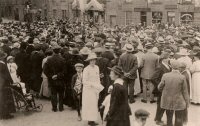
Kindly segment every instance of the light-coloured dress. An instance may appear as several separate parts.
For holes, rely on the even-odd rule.
[[[191,88],[192,88],[191,92],[192,90],[191,94],[192,94],[191,98],[192,102],[196,103],[200,103],[200,60],[196,61],[195,61],[192,65],[190,69],[190,70],[192,74],[192,83]]]
[[[50,89],[48,85],[50,85],[48,83],[48,79],[46,75],[45,76],[44,72],[42,72],[42,76],[43,80],[41,86],[40,92],[40,96],[50,97],[50,93],[51,95],[50,90]],[[49,56],[43,59],[42,64],[42,68],[44,68],[45,63],[46,63],[48,58],[49,58]]]
[[[82,119],[88,121],[97,121],[99,116],[98,109],[98,105],[99,93],[103,90],[103,86],[101,85],[100,80],[99,70],[98,66],[95,65],[95,66],[88,65],[83,71],[83,84],[82,101]]]

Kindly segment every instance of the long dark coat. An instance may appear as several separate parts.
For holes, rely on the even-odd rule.
[[[41,51],[33,51],[30,58],[31,68],[31,76],[30,80],[31,79],[30,81],[31,85],[31,89],[37,92],[41,91],[40,90],[41,85],[42,81],[41,75],[42,73],[42,62],[44,58],[44,53]]]
[[[113,90],[111,94],[111,97],[110,106],[107,118],[107,126],[130,126],[130,121],[129,116],[131,115],[131,111],[129,106],[128,103],[128,99],[127,90],[126,86],[123,85],[118,83],[115,83],[113,86]]]
[[[22,82],[24,82],[26,86],[26,88],[29,88],[28,83],[29,85],[30,77],[30,63],[29,65],[30,61],[29,56],[25,51],[26,50],[20,50],[20,51],[17,55],[16,53],[15,61],[18,67],[17,72],[18,76],[20,76]]]
[[[62,56],[58,54],[54,54],[52,57],[48,58],[48,59],[44,66],[44,72],[48,79],[49,83],[49,87],[52,87],[50,88],[60,86],[64,88],[64,72],[65,62],[64,58],[60,57]],[[53,75],[57,75],[57,78],[59,79],[55,80],[52,79]]]
[[[12,79],[7,68],[6,64],[0,61],[0,117],[7,115],[7,114],[12,113],[16,111],[15,108],[14,102],[11,90],[7,88],[4,87],[9,87],[11,83],[13,83]]]
[[[75,102],[73,98],[73,94],[72,96],[73,93],[72,88],[72,81],[71,83],[73,75],[77,73],[76,72],[74,65],[77,63],[84,63],[83,58],[79,55],[70,55],[69,53],[67,57],[65,57],[65,78],[66,86],[65,93],[64,104],[68,105],[70,107],[74,108],[76,107]],[[68,56],[68,60],[67,58]]]
[[[104,88],[100,93],[99,100],[99,104],[100,106],[106,96],[107,94],[107,92],[111,82],[109,75],[110,72],[109,71],[108,67],[110,67],[110,63],[108,59],[107,58],[99,57],[98,57],[96,61],[96,65],[99,67],[99,71],[102,76],[100,79],[101,83],[104,87]]]

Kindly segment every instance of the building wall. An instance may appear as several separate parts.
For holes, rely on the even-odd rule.
[[[146,0],[132,0],[132,2],[128,3],[124,1],[126,0],[108,0],[106,4],[106,23],[110,25],[112,25],[110,18],[112,16],[116,16],[116,21],[118,25],[127,25],[126,16],[127,11],[132,12],[132,22],[135,24],[141,23],[141,15],[142,11],[145,11],[147,20],[146,21],[147,25],[151,25],[153,17],[152,18],[152,13],[157,12],[161,12],[162,14],[162,21],[163,23],[167,23],[169,18],[169,20],[174,20],[169,16],[172,15],[175,20],[174,22],[177,26],[181,22],[180,17],[182,13],[187,12],[191,13],[195,16],[194,17],[194,23],[199,23],[200,25],[200,18],[199,13],[200,15],[200,9],[195,11],[194,3],[190,3],[178,4],[178,0],[160,0],[160,2],[149,3],[147,4]],[[195,19],[195,18],[199,18],[197,19]]]

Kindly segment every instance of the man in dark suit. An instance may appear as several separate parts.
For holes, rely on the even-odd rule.
[[[18,76],[20,77],[21,81],[25,83],[26,88],[29,92],[30,86],[30,66],[29,62],[30,64],[29,56],[26,52],[27,43],[23,42],[20,45],[20,52],[16,54],[15,61],[18,67],[17,72]]]
[[[156,54],[152,52],[153,45],[150,43],[148,43],[144,46],[146,46],[147,52],[142,58],[141,63],[141,75],[143,86],[143,99],[141,101],[145,103],[147,103],[147,87],[150,87],[150,103],[154,103],[155,102],[153,93],[154,87],[153,83],[152,82],[154,75],[154,74],[156,71],[156,67],[158,66],[159,62],[159,56]]]
[[[42,63],[44,56],[44,54],[41,48],[41,45],[37,44],[35,44],[34,49],[35,47],[35,51],[32,52],[30,57],[31,69],[31,78],[30,78],[31,80],[30,81],[32,90],[33,90],[38,93],[39,93],[42,81],[41,75],[42,73]]]
[[[130,103],[134,103],[135,102],[134,97],[134,89],[135,79],[137,78],[137,74],[136,72],[138,68],[138,64],[137,57],[133,54],[132,53],[134,49],[132,45],[131,44],[127,44],[125,45],[126,51],[126,53],[121,55],[119,59],[118,67],[119,66],[123,70],[125,78],[124,81],[125,79],[125,84],[127,87],[128,88],[129,86],[129,97]]]
[[[113,53],[110,51],[110,47],[109,43],[106,43],[105,46],[105,52],[102,53],[102,57],[106,58],[110,61],[111,61],[115,58]]]
[[[13,82],[7,67],[6,63],[4,62],[7,55],[8,54],[4,53],[0,48],[0,119],[9,119],[15,117],[9,113],[11,113],[15,112],[15,108],[14,101],[12,94],[12,91],[8,88],[5,87],[9,87]]]
[[[48,59],[45,65],[44,66],[44,72],[47,76],[49,81],[49,85],[51,89],[51,95],[52,111],[56,112],[57,110],[57,104],[58,100],[57,95],[59,96],[59,111],[63,111],[63,106],[64,88],[64,68],[65,62],[64,58],[61,57],[60,52],[60,46],[56,45],[58,46],[53,47],[53,49],[54,55]]]

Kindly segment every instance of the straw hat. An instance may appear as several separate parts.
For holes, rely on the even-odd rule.
[[[89,57],[84,61],[89,61],[95,59],[97,59],[97,57],[95,53],[91,53],[87,56]]]
[[[80,50],[80,54],[85,55],[87,55],[91,53],[91,51],[88,47],[84,47]]]
[[[130,44],[127,44],[124,46],[126,51],[129,52],[133,52],[134,51],[134,47]]]
[[[153,47],[152,50],[153,53],[158,53],[159,51],[157,47]]]

